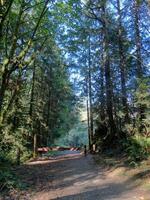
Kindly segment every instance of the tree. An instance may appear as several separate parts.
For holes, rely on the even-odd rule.
[[[59,24],[54,22],[51,15],[51,11],[55,11],[57,8],[57,4],[50,3],[49,1],[39,2],[21,0],[21,2],[15,1],[7,2],[6,0],[3,10],[1,29],[1,51],[2,53],[0,58],[2,66],[0,73],[0,116],[0,130],[1,134],[0,141],[0,150],[7,145],[9,150],[4,153],[8,154],[16,150],[17,158],[17,162],[20,163],[21,153],[33,150],[34,158],[36,155],[37,146],[46,146],[52,144],[57,137],[69,131],[73,124],[75,117],[72,112],[75,102],[71,84],[68,75],[68,68],[62,55],[62,52],[58,46],[55,38],[55,34]]]

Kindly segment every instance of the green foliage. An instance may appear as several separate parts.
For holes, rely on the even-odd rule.
[[[15,188],[16,190],[16,188],[20,189],[24,189],[28,186],[26,185],[20,181],[18,177],[15,174],[10,168],[10,166],[8,169],[8,165],[7,167],[0,168],[0,192],[7,190],[13,190]]]
[[[64,145],[69,146],[80,147],[84,145],[84,144],[88,144],[88,140],[87,125],[82,122],[77,122],[74,126],[67,134],[62,137],[61,137],[57,140],[55,142],[57,145],[64,146]]]
[[[8,172],[5,168],[5,172],[4,170],[0,170],[0,191],[4,190],[5,189],[12,189],[15,185],[16,187],[16,177],[15,179],[14,174],[9,171]]]
[[[86,109],[85,105],[82,105],[77,104],[78,109],[73,111],[76,113],[77,111],[77,115],[73,122],[72,123],[72,125],[74,126],[70,127],[70,132],[69,130],[66,134],[62,135],[63,136],[59,138],[54,142],[58,145],[63,146],[69,146],[80,147],[86,144],[88,145],[88,132],[86,118]],[[83,104],[83,102],[81,103]],[[72,119],[73,121],[73,118]]]
[[[144,133],[142,134],[148,135],[150,132],[150,95],[149,88],[150,90],[149,82],[150,84],[149,78],[142,78],[144,79],[140,80],[137,81],[138,87],[135,94],[135,105],[139,108],[137,109],[141,111],[138,113],[136,121],[137,121],[136,125],[138,129],[138,130],[143,129],[140,131]],[[141,120],[141,116],[142,114],[142,118]]]
[[[150,138],[147,138],[140,135],[135,135],[137,136],[129,137],[126,142],[123,143],[125,148],[125,150],[128,156],[129,162],[132,163],[136,162],[141,161],[144,159],[146,159],[150,154],[150,150],[149,152],[150,146]]]
[[[21,181],[15,174],[13,170],[13,168],[16,164],[16,150],[14,145],[9,145],[3,144],[5,148],[6,149],[0,149],[0,192],[6,191],[8,190],[12,190],[17,188],[19,189],[23,189],[27,187],[28,186],[21,182]],[[22,154],[21,158],[21,162],[25,162],[27,160],[31,157],[31,152],[24,148]]]
[[[2,100],[0,97],[0,148],[4,153],[4,157],[15,164],[18,157],[22,163],[31,156],[31,152],[33,149],[33,136],[36,132],[38,146],[46,146],[53,143],[54,139],[63,135],[71,129],[76,118],[73,111],[75,100],[68,74],[68,68],[62,55],[62,52],[57,43],[58,41],[56,38],[58,26],[64,22],[63,14],[71,12],[71,4],[59,3],[51,3],[45,4],[45,1],[40,3],[31,1],[26,2],[22,1],[12,1],[11,9],[9,9],[0,31],[2,31],[0,48],[1,52],[0,58],[2,66],[0,72],[0,94],[2,94]],[[59,18],[57,10],[62,15]],[[5,10],[9,4],[4,6]]]
[[[14,153],[11,155],[1,150],[0,157],[0,192],[7,190],[10,190],[15,188],[22,189],[26,187],[26,185],[21,182],[18,177],[17,177],[13,171],[12,166],[13,168],[14,163],[13,159],[14,155]]]

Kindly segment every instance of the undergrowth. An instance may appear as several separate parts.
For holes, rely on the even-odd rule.
[[[150,155],[150,138],[147,138],[143,136],[139,135],[134,135],[136,136],[133,136],[129,138],[125,141],[123,143],[125,151],[127,155],[128,160],[130,165],[136,165],[136,163],[137,163],[148,158]]]
[[[21,189],[19,190],[26,188],[26,185],[22,183],[19,179],[13,172],[10,168],[6,167],[5,167],[1,169],[0,170],[0,192],[4,191],[2,192],[7,191],[13,189]]]
[[[13,170],[16,164],[15,159],[15,158],[10,155],[12,154],[11,152],[7,153],[3,151],[1,151],[0,154],[0,193],[3,192],[8,191],[14,189],[19,189],[21,190],[26,188],[27,186],[21,182],[21,181],[16,175]],[[26,161],[29,157],[29,153],[28,152],[24,152],[22,155],[21,160],[22,163]]]

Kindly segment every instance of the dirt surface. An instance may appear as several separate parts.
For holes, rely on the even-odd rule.
[[[89,155],[85,157],[81,154],[77,153],[71,154],[63,155],[59,156],[50,160],[42,161],[31,162],[26,165],[20,167],[16,169],[16,172],[28,187],[20,192],[13,191],[9,196],[2,198],[8,200],[12,199],[13,200],[150,200],[150,195],[148,196],[148,192],[139,186],[138,182],[131,180],[133,178],[119,175],[119,171],[114,171],[108,170],[100,166],[96,165],[94,161],[93,156]]]

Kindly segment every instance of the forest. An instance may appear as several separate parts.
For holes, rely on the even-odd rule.
[[[96,151],[100,153],[105,152],[114,152],[116,153],[125,152],[128,158],[129,162],[135,163],[147,159],[150,154],[150,46],[150,4],[149,0],[0,0],[0,7],[0,126],[0,163],[3,167],[0,170],[0,191],[6,186],[3,183],[10,172],[5,169],[10,165],[18,165],[23,163],[32,157],[36,158],[38,147],[48,147],[57,145],[57,141],[60,145],[71,146],[81,146],[86,144],[91,153],[93,150],[93,144],[96,145]]]

